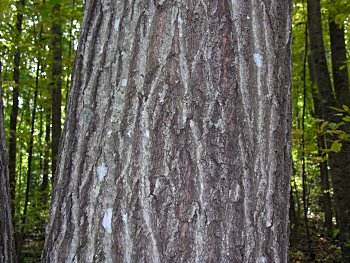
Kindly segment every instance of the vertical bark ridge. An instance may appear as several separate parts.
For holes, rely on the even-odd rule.
[[[285,231],[288,211],[288,196],[284,195],[289,189],[287,172],[290,164],[289,153],[285,146],[290,141],[289,134],[280,136],[281,132],[290,127],[289,89],[290,73],[288,56],[290,56],[289,33],[284,33],[276,43],[273,30],[264,28],[265,20],[269,19],[264,6],[258,3],[237,3],[233,1],[179,1],[175,4],[169,1],[136,1],[126,2],[101,1],[87,1],[83,28],[76,60],[59,164],[57,183],[52,200],[51,215],[43,258],[43,262],[59,262],[77,260],[87,262],[148,262],[287,262],[287,251],[277,241],[278,232]],[[285,3],[281,11],[283,29],[290,30],[285,24],[289,18],[290,4]],[[277,58],[282,55],[286,58],[281,65],[283,76],[278,75]],[[283,193],[276,200],[276,189]],[[282,4],[272,1],[274,8]]]

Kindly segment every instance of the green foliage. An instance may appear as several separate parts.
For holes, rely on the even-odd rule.
[[[293,165],[292,192],[295,202],[294,207],[298,219],[303,218],[302,212],[303,208],[301,197],[305,189],[307,208],[307,215],[310,220],[323,219],[324,215],[323,198],[323,194],[329,194],[332,199],[334,189],[324,190],[321,184],[320,166],[325,163],[327,169],[328,153],[334,153],[341,154],[343,144],[345,140],[350,140],[350,134],[346,133],[344,127],[350,123],[350,116],[349,105],[344,105],[340,108],[332,108],[339,121],[335,122],[326,121],[321,117],[317,116],[317,103],[318,94],[315,86],[312,82],[312,71],[310,74],[309,56],[310,56],[308,36],[306,32],[307,16],[307,10],[306,1],[294,1],[293,22],[293,35],[292,58],[293,62],[292,91],[292,103],[293,111],[292,136],[293,144],[292,151]],[[325,45],[327,61],[331,68],[331,61],[329,27],[329,22],[333,21],[341,27],[345,27],[346,31],[346,45],[348,56],[350,53],[350,29],[349,25],[350,21],[350,1],[344,1],[322,0],[321,7],[324,45]],[[297,227],[299,222],[292,222],[294,229],[303,232],[298,235],[304,235],[305,226]],[[303,168],[303,164],[305,167],[306,184],[304,189],[302,184]],[[337,251],[338,255],[333,255],[334,262],[339,262],[339,252],[336,247],[328,248]],[[336,239],[339,233],[339,229],[334,229],[332,238]],[[347,60],[342,67],[349,66],[349,55]],[[302,262],[315,262],[311,258]],[[306,253],[305,247],[308,245],[304,245],[301,249]],[[291,251],[296,248],[291,247]]]
[[[350,140],[350,134],[346,133],[342,128],[345,124],[350,122],[350,110],[348,106],[344,104],[342,108],[333,107],[329,107],[336,112],[335,114],[339,116],[341,121],[337,123],[330,123],[327,121],[322,121],[320,127],[317,131],[319,135],[322,135],[329,134],[338,138],[338,140],[331,141],[331,147],[328,149],[322,149],[325,153],[332,152],[340,152],[341,150],[342,145],[342,141],[346,141]]]
[[[18,1],[10,0],[2,0],[0,6],[0,57],[2,64],[3,94],[5,121],[5,133],[9,135],[9,124],[12,107],[12,98],[15,85],[13,78],[14,56],[19,51],[21,55],[19,93],[19,110],[17,132],[16,196],[14,206],[14,222],[17,235],[22,232],[24,238],[23,249],[23,262],[33,262],[40,258],[41,250],[43,243],[51,190],[51,181],[48,182],[48,188],[44,191],[42,187],[44,174],[48,173],[49,181],[51,177],[51,170],[50,141],[45,140],[46,128],[51,126],[51,91],[49,85],[51,72],[52,58],[50,49],[52,36],[50,30],[53,20],[61,23],[63,37],[62,41],[63,55],[63,73],[62,77],[63,87],[63,98],[65,98],[69,91],[71,71],[80,28],[80,22],[82,18],[83,5],[82,0],[43,1],[35,0],[26,0],[24,8],[19,5]],[[30,172],[31,180],[29,187],[29,199],[28,208],[24,221],[24,206],[27,187],[28,165],[28,153],[31,136],[31,126],[35,98],[36,100],[36,117],[34,123],[32,168]],[[16,30],[17,16],[19,12],[23,13],[22,33]],[[62,4],[61,12],[52,16],[52,9],[55,4]],[[34,97],[36,88],[39,96]],[[48,172],[45,166],[49,167]]]

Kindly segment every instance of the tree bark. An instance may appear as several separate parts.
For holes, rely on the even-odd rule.
[[[334,198],[336,207],[337,221],[340,231],[340,239],[342,243],[342,252],[344,262],[350,262],[350,199],[350,141],[342,140],[342,147],[341,152],[332,154],[334,158],[332,167],[333,169],[332,180],[334,191]],[[336,106],[343,109],[343,105],[350,106],[350,96],[348,70],[346,62],[346,53],[344,33],[344,27],[340,27],[332,21],[329,23],[330,29],[330,33],[332,61],[332,67],[334,88],[336,97]],[[341,128],[345,133],[350,134],[350,123],[345,123]],[[339,116],[337,121],[338,123],[342,121],[342,116]]]
[[[87,1],[78,51],[74,66],[71,91],[55,180],[45,246],[42,257],[43,262],[161,262],[287,262],[289,227],[288,219],[291,164],[290,148],[291,114],[290,92],[291,80],[291,1],[267,1],[259,2],[206,0],[202,1],[100,1]]]
[[[7,154],[5,138],[3,113],[2,90],[1,65],[0,61],[0,263],[9,263],[16,262],[14,235],[11,213],[11,209],[9,179],[9,175]]]
[[[52,175],[54,176],[56,170],[58,154],[59,145],[61,134],[61,117],[62,95],[62,44],[62,36],[60,16],[60,4],[56,4],[52,9],[53,15],[54,20],[51,29],[51,33],[53,37],[51,45],[53,58],[52,73],[51,80],[52,78],[52,93],[51,97],[52,101]]]

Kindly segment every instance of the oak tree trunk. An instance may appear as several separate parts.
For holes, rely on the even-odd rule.
[[[290,52],[291,8],[290,1],[184,1],[114,1],[87,1],[77,55],[74,66],[71,91],[56,173],[46,240],[42,258],[44,262],[287,262],[289,197],[291,166],[290,148],[291,108],[290,98],[291,70]]]
[[[9,179],[9,175],[7,154],[5,138],[3,113],[2,90],[1,67],[1,61],[0,63],[0,263],[9,263],[16,262],[14,235],[11,213],[11,209]]]

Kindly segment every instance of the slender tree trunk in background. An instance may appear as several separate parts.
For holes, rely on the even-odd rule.
[[[43,209],[48,209],[49,199],[48,201],[49,179],[49,168],[50,168],[49,164],[50,156],[50,152],[49,147],[46,147],[45,150],[44,154],[43,173],[43,177],[42,182],[40,187],[41,193],[41,200]],[[51,121],[50,117],[51,113],[49,109],[48,108],[47,113],[45,110],[46,118],[46,122],[45,120],[46,125],[45,130],[45,145],[50,145],[50,135],[51,131],[50,126]]]
[[[328,162],[329,161],[325,160],[319,163],[320,175],[320,182],[322,197],[321,196],[322,203],[321,205],[323,209],[325,226],[327,231],[327,235],[330,236],[332,235],[332,231],[333,225],[332,221],[333,217],[332,208],[331,196],[330,195],[331,189],[329,175]],[[311,57],[309,55],[308,59],[309,67],[309,74],[312,87],[311,86],[314,108],[314,117],[318,119],[325,119],[322,115],[322,111],[320,98],[317,85],[316,86],[314,69],[313,69]],[[318,156],[321,157],[325,157],[325,153],[322,152],[322,149],[327,149],[326,136],[321,134],[317,136]],[[318,122],[318,129],[320,129],[321,124]]]
[[[14,234],[11,215],[11,201],[10,197],[9,176],[8,163],[4,127],[3,107],[2,96],[2,75],[1,60],[0,63],[0,263],[11,263],[16,262],[15,244],[14,239]]]
[[[288,218],[291,165],[290,150],[291,110],[290,96],[291,76],[291,1],[256,2],[212,0],[196,1],[134,1],[128,4],[124,1],[91,1],[86,2],[84,20],[74,67],[67,117],[55,179],[50,215],[42,262],[287,262],[289,222]]]
[[[334,193],[334,198],[336,207],[337,221],[340,231],[340,238],[342,242],[342,253],[345,262],[350,262],[350,191],[350,141],[343,140],[341,152],[332,154],[334,158],[332,165],[332,174]],[[350,107],[350,96],[348,70],[346,62],[346,53],[344,33],[344,27],[340,27],[333,22],[330,22],[330,34],[332,58],[332,63],[334,88],[336,96],[336,107],[343,108],[343,105]],[[346,122],[341,128],[345,133],[350,134],[350,123]],[[341,122],[342,120],[340,116],[335,116],[338,118],[337,123]]]
[[[58,153],[59,145],[61,134],[61,114],[62,96],[61,92],[62,86],[62,36],[60,16],[60,4],[56,4],[52,10],[54,20],[51,29],[51,34],[53,35],[52,44],[53,65],[52,66],[52,97],[51,95],[52,103],[52,175],[54,176],[57,164]]]
[[[311,57],[311,64],[313,72],[314,72],[315,82],[318,88],[318,92],[320,97],[320,105],[322,116],[328,121],[333,121],[334,116],[333,111],[329,106],[335,106],[335,101],[334,94],[332,90],[332,86],[330,81],[327,63],[325,53],[322,31],[321,17],[320,8],[320,0],[307,0],[308,12],[308,20],[310,41]]]
[[[302,109],[301,128],[302,132],[301,141],[301,145],[302,149],[301,156],[302,165],[301,169],[302,173],[302,194],[304,218],[306,236],[308,247],[308,252],[311,259],[314,259],[314,254],[312,251],[311,246],[310,231],[308,217],[308,192],[307,194],[308,187],[308,183],[306,169],[305,142],[305,129],[306,107],[306,98],[307,94],[306,79],[307,54],[308,46],[308,29],[306,23],[305,30],[305,44],[303,64],[303,105]]]
[[[10,116],[10,127],[9,150],[9,171],[10,189],[11,201],[13,206],[15,201],[16,187],[16,157],[17,145],[16,138],[18,110],[19,98],[20,69],[21,52],[19,46],[19,39],[22,32],[23,15],[23,11],[25,4],[25,0],[18,1],[16,28],[17,32],[16,40],[17,48],[16,52],[14,56],[14,68],[13,75],[14,85],[12,99],[12,108]],[[14,212],[14,208],[12,211]]]
[[[34,143],[34,136],[36,116],[36,111],[38,94],[39,78],[40,63],[39,61],[37,65],[36,76],[36,83],[34,93],[34,99],[32,112],[31,117],[32,117],[31,122],[31,126],[29,146],[28,153],[28,163],[26,181],[26,187],[25,194],[24,207],[22,216],[21,221],[22,225],[20,230],[21,232],[20,237],[23,239],[17,241],[17,244],[21,244],[17,247],[17,252],[21,259],[22,255],[22,247],[26,224],[27,214],[29,202],[29,195],[31,190],[32,172],[33,149]],[[21,261],[23,260],[18,260]]]
[[[289,211],[290,225],[290,242],[292,246],[298,244],[299,240],[299,234],[298,236],[299,230],[298,232],[299,224],[297,212],[296,207],[296,205],[294,200],[293,189],[291,185],[290,194],[290,207]]]

